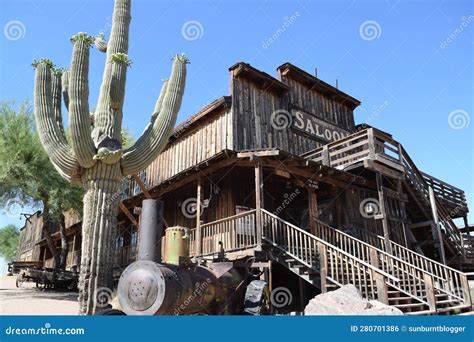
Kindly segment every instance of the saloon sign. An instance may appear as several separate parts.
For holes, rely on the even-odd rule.
[[[310,136],[319,140],[322,140],[326,142],[330,142],[338,140],[349,135],[347,131],[329,123],[319,119],[314,116],[300,110],[294,110],[292,114],[293,120],[292,128],[296,130],[301,131]]]

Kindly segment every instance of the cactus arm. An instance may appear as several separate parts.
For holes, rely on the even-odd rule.
[[[66,109],[70,110],[69,109],[69,72],[68,70],[64,70],[62,74],[61,80],[62,92],[64,102]]]
[[[131,0],[116,0],[113,13],[111,34],[107,47],[107,52],[106,63],[95,116],[94,139],[96,146],[100,149],[101,142],[105,139],[113,142],[109,145],[116,145],[115,148],[108,147],[109,151],[113,152],[121,149],[121,136],[122,110],[125,91],[126,71],[129,64],[128,55],[128,47],[129,29],[131,18],[130,12],[131,4]]]
[[[90,46],[92,42],[90,37],[83,33],[79,33],[70,40],[74,43],[69,80],[69,125],[71,133],[71,140],[72,148],[81,166],[87,168],[95,164],[94,156],[96,151],[91,135],[91,129],[88,99],[89,92],[88,85],[89,53]]]
[[[107,43],[105,39],[105,36],[103,32],[100,32],[95,38],[94,44],[99,51],[105,53],[107,52]]]
[[[141,138],[137,140],[133,146],[125,150],[121,160],[122,171],[123,175],[130,175],[146,168],[158,155],[164,149],[173,130],[181,104],[182,97],[184,93],[186,72],[186,65],[188,61],[184,55],[182,56],[176,56],[173,65],[170,79],[164,88],[165,90],[162,101],[158,100],[155,111],[158,107],[159,113],[154,121],[152,116],[153,125],[151,129],[145,131]]]
[[[51,66],[40,62],[36,67],[35,80],[34,103],[34,109],[37,129],[41,143],[49,156],[52,163],[61,176],[68,180],[78,180],[79,165],[72,150],[68,144],[59,126],[55,115],[53,106]]]
[[[62,117],[61,106],[62,88],[62,84],[61,79],[62,71],[58,70],[55,70],[52,75],[52,101],[54,116],[58,126],[64,137],[64,130]],[[67,140],[64,138],[65,142]]]

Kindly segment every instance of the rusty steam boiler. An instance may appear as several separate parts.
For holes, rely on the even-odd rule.
[[[148,199],[143,201],[138,254],[137,259],[125,269],[120,277],[118,285],[118,298],[122,311],[128,315],[187,315],[198,314],[211,315],[240,314],[244,313],[245,294],[247,285],[253,280],[246,267],[236,267],[232,262],[213,262],[209,264],[192,262],[189,256],[190,241],[189,236],[189,229],[182,227],[171,227],[166,229],[164,239],[160,236],[163,205],[161,201]],[[164,243],[160,251],[158,243],[161,239]]]

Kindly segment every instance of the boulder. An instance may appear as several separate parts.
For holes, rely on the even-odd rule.
[[[402,311],[395,307],[387,305],[375,300],[370,300],[364,299],[357,288],[353,284],[348,284],[334,291],[327,292],[319,295],[310,300],[304,311],[305,315],[403,315]]]

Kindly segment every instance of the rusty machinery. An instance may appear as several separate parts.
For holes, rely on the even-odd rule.
[[[231,314],[241,314],[246,312],[245,306],[251,306],[253,310],[257,304],[261,304],[266,283],[255,279],[247,266],[225,261],[218,261],[207,264],[192,262],[189,256],[190,241],[188,228],[180,227],[171,227],[166,229],[164,239],[161,235],[161,218],[163,206],[161,201],[148,199],[143,201],[138,254],[137,261],[132,263],[125,269],[120,277],[118,287],[118,298],[122,311],[128,315],[179,315],[202,314],[216,315]],[[257,301],[248,302],[247,288],[256,288],[260,289]],[[161,250],[158,246],[158,241],[164,241]],[[255,291],[250,297],[255,298]],[[253,281],[252,286],[247,286]]]

